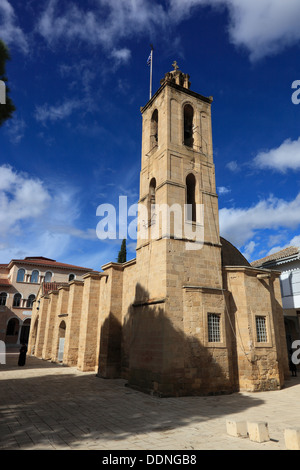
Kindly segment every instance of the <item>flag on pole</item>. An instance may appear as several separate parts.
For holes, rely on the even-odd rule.
[[[153,59],[153,47],[151,43],[150,48],[151,46],[151,51],[149,56],[147,60],[147,65],[150,66],[150,98],[151,100],[152,94],[152,77]]]

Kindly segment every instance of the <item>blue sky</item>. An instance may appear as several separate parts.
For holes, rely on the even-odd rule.
[[[8,44],[12,60],[7,65],[10,93],[17,108],[13,118],[0,128],[0,262],[27,256],[42,256],[99,270],[107,262],[116,260],[122,240],[99,240],[96,234],[98,206],[105,203],[117,205],[119,196],[128,196],[128,206],[138,201],[141,151],[141,108],[149,99],[149,68],[146,64],[151,42],[154,46],[153,77],[153,93],[158,89],[160,81],[176,59],[182,72],[190,74],[191,89],[206,96],[213,95],[212,116],[214,154],[219,201],[221,234],[239,248],[250,261],[292,244],[300,245],[300,105],[296,105],[297,89],[291,85],[300,78],[299,58],[300,32],[300,6],[298,0],[170,0],[166,1],[152,0],[27,0],[0,0],[0,37]],[[128,259],[135,257],[135,241],[128,239]]]

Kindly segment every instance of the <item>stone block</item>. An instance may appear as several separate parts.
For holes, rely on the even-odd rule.
[[[229,419],[226,421],[226,425],[227,433],[230,435],[234,437],[248,437],[247,424],[245,421],[237,421]]]
[[[285,445],[288,450],[300,450],[300,428],[294,428],[292,429],[285,429],[284,433]]]
[[[248,432],[249,438],[251,441],[258,442],[265,442],[270,440],[268,428],[268,423],[264,422],[248,422],[247,425]]]

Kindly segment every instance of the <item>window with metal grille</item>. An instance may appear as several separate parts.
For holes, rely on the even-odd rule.
[[[211,342],[220,342],[221,340],[220,327],[220,315],[218,314],[212,313],[208,313],[208,341]]]
[[[257,342],[267,342],[267,336],[266,321],[266,317],[262,316],[256,316],[256,324],[257,338]]]

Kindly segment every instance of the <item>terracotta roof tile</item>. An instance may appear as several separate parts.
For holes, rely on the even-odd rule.
[[[0,279],[0,285],[3,286],[10,286],[11,284],[9,280],[10,279]]]
[[[265,257],[258,260],[252,262],[251,265],[257,267],[255,266],[260,266],[266,263],[284,258],[295,255],[299,253],[299,247],[291,246]]]
[[[93,271],[91,270],[93,269],[64,263],[57,262],[57,261],[46,258],[40,257],[36,257],[30,258],[28,257],[24,259],[14,259],[9,263],[13,263],[32,264],[37,265],[57,267],[74,269],[86,271]]]

